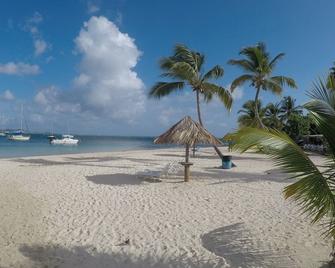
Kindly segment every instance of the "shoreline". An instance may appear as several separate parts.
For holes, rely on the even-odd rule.
[[[289,183],[265,156],[247,153],[243,154],[231,153],[237,167],[230,170],[218,169],[221,162],[212,148],[201,148],[196,158],[190,158],[194,164],[191,169],[191,182],[183,184],[183,171],[179,164],[185,153],[182,148],[153,149],[24,157],[1,159],[0,182],[4,187],[4,194],[0,196],[1,212],[0,226],[8,226],[5,232],[21,234],[13,239],[10,235],[0,237],[0,244],[7,245],[0,253],[0,266],[31,267],[107,267],[163,267],[234,267],[242,266],[275,267],[286,264],[290,267],[316,267],[327,260],[331,248],[329,243],[320,237],[320,228],[309,223],[299,212],[298,206],[294,202],[283,199],[282,188]],[[161,175],[162,182],[157,183],[142,179],[143,174],[150,176]],[[166,176],[163,172],[171,163]],[[20,208],[28,212],[20,214]]]

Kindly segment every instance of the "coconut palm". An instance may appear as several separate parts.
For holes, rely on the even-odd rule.
[[[266,50],[266,47],[264,43],[259,43],[255,46],[251,46],[245,48],[240,51],[240,55],[244,56],[244,58],[236,60],[231,60],[227,63],[240,67],[245,73],[234,80],[231,85],[231,91],[240,86],[248,82],[253,87],[256,89],[255,100],[255,105],[259,104],[258,103],[259,95],[261,90],[268,90],[276,94],[281,94],[284,86],[286,85],[292,88],[296,88],[296,84],[293,79],[285,76],[272,76],[275,67],[279,60],[284,57],[284,53],[280,53],[271,59],[269,54]],[[255,108],[257,121],[259,127],[263,128],[265,127],[259,116],[257,107]]]
[[[253,126],[257,126],[258,121],[256,117],[255,107],[257,107],[259,116],[262,121],[265,119],[265,108],[262,107],[262,104],[260,100],[258,100],[258,104],[256,106],[253,100],[249,100],[242,105],[242,109],[239,110],[238,113],[241,114],[238,118],[238,122],[240,127]]]
[[[287,120],[290,116],[292,114],[297,114],[301,115],[302,114],[302,110],[301,106],[296,106],[296,99],[295,99],[290,96],[285,96],[281,102],[281,106],[280,109],[281,113],[281,117],[283,120]]]
[[[316,166],[307,154],[285,133],[275,130],[270,129],[244,128],[231,135],[236,143],[234,148],[243,152],[249,149],[256,149],[271,157],[276,165],[282,168],[283,172],[289,174],[291,178],[295,180],[292,184],[284,188],[284,192],[285,198],[291,198],[296,201],[302,206],[303,212],[312,217],[312,223],[319,222],[322,218],[324,234],[333,238],[335,237],[335,165],[335,91],[328,89],[325,82],[321,80],[314,84],[314,88],[309,94],[312,100],[305,104],[304,108],[308,110],[313,121],[318,131],[322,134],[328,145],[328,155],[323,166]]]
[[[270,103],[265,107],[265,115],[264,124],[268,127],[276,129],[281,130],[283,126],[283,124],[281,120],[281,114],[280,103],[274,103],[276,104]]]
[[[193,51],[184,45],[175,45],[173,56],[165,57],[160,60],[160,67],[163,71],[162,76],[169,78],[173,81],[163,82],[157,82],[151,89],[149,93],[149,97],[160,98],[184,89],[187,87],[195,93],[196,97],[196,104],[199,123],[203,126],[203,122],[201,117],[200,102],[200,97],[201,95],[206,102],[212,101],[213,96],[217,96],[228,110],[230,110],[232,103],[232,98],[230,92],[217,84],[213,83],[212,81],[222,77],[224,73],[223,67],[216,65],[207,72],[203,71],[205,58],[203,54]],[[222,157],[222,154],[215,145],[216,152]]]

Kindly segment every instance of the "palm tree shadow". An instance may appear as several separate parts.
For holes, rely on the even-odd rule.
[[[135,268],[158,267],[162,268],[175,267],[196,267],[205,268],[213,267],[213,264],[209,264],[206,260],[194,260],[188,257],[182,256],[175,258],[159,257],[151,255],[132,256],[130,253],[120,252],[106,253],[98,252],[96,248],[91,246],[78,246],[70,248],[66,248],[58,245],[23,245],[18,249],[22,254],[30,260],[30,262],[21,267],[32,268],[52,267],[63,268],[73,268],[77,267],[84,268],[90,268],[94,267],[105,268]]]
[[[201,238],[203,246],[208,250],[217,255],[225,258],[232,267],[266,267],[289,268],[298,267],[296,265],[285,250],[281,249],[275,252],[268,249],[264,250],[260,248],[262,241],[256,241],[251,238],[251,233],[245,228],[244,223],[241,222],[219,228],[204,234]],[[266,249],[266,246],[262,247]]]

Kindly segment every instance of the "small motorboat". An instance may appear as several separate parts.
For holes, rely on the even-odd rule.
[[[62,135],[62,137],[61,139],[57,139],[57,138],[53,136],[49,136],[50,143],[54,145],[77,145],[79,141],[78,139],[75,139],[73,135]]]

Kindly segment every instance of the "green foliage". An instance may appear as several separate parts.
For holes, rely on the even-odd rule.
[[[313,163],[309,157],[286,133],[271,129],[243,128],[229,136],[235,141],[234,149],[244,152],[248,150],[256,150],[268,155],[278,167],[282,168],[283,172],[289,174],[291,179],[295,179],[295,182],[285,187],[284,192],[285,198],[290,198],[298,202],[304,213],[311,217],[313,223],[319,222],[323,220],[322,224],[325,235],[335,238],[335,197],[334,193],[335,181],[335,97],[335,91],[327,88],[326,83],[321,80],[314,84],[314,89],[310,92],[311,100],[303,106],[311,113],[307,116],[313,121],[319,133],[321,133],[329,146],[328,156],[321,169]],[[292,120],[296,121],[300,114],[293,114],[289,117],[288,121]]]
[[[285,85],[292,88],[297,88],[295,81],[291,78],[284,76],[272,76],[275,67],[279,60],[284,57],[284,53],[280,53],[271,59],[264,43],[259,43],[255,46],[247,47],[241,50],[239,54],[243,56],[243,59],[235,60],[231,60],[227,63],[237,66],[243,70],[244,74],[236,78],[231,84],[231,91],[233,92],[235,88],[244,84],[248,82],[252,86],[256,89],[255,101],[254,103],[256,107],[258,103],[259,96],[260,90],[268,90],[276,94],[281,94]],[[257,120],[258,126],[265,127],[259,114],[258,113],[259,108],[255,107],[255,116]]]
[[[160,67],[163,71],[161,76],[169,78],[173,81],[165,82],[158,82],[152,87],[149,93],[149,97],[160,98],[183,89],[188,86],[194,91],[200,93],[206,102],[212,100],[213,96],[217,96],[222,102],[227,109],[230,109],[232,104],[232,98],[230,92],[224,88],[212,82],[212,80],[215,80],[223,76],[224,72],[223,68],[218,65],[204,73],[203,67],[205,56],[197,52],[191,50],[187,47],[179,44],[175,46],[173,55],[169,57],[165,57],[160,60]]]
[[[238,118],[238,122],[240,127],[250,126],[257,127],[258,123],[258,119],[257,119],[255,111],[255,107],[259,108],[258,109],[258,113],[261,120],[264,121],[265,117],[266,109],[262,107],[262,103],[259,99],[256,107],[255,102],[256,101],[250,100],[243,104],[242,109],[237,112],[241,114]]]
[[[295,113],[291,113],[288,117],[284,125],[283,130],[286,133],[295,141],[297,142],[302,139],[304,135],[306,135],[310,134],[310,130],[311,118],[307,116],[303,116],[302,114]]]

